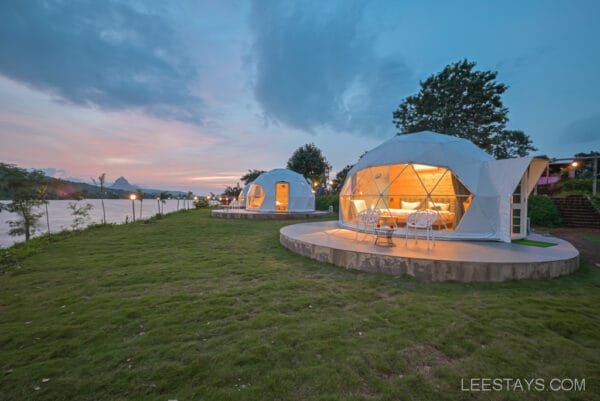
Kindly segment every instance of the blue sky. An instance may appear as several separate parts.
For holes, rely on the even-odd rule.
[[[235,183],[240,174],[250,168],[267,169],[284,166],[293,149],[312,141],[324,151],[335,171],[357,160],[358,156],[396,133],[390,114],[404,98],[418,91],[418,81],[442,69],[446,64],[466,58],[478,62],[478,68],[499,71],[498,80],[510,86],[503,99],[509,110],[509,128],[527,131],[541,153],[557,157],[600,148],[600,23],[600,2],[592,1],[404,1],[227,1],[87,1],[9,1],[0,3],[0,160],[29,167],[54,168],[57,176],[86,178],[106,171],[111,180],[123,175],[136,184],[204,192]]]

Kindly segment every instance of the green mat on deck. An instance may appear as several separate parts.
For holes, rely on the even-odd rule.
[[[557,245],[556,243],[544,242],[525,239],[521,239],[517,240],[513,240],[512,243],[521,245],[539,247],[544,247],[542,248],[551,247]]]

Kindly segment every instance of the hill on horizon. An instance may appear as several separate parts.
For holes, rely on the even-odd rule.
[[[51,177],[43,170],[39,170],[44,173],[45,179],[42,183],[47,186],[47,192],[46,199],[51,200],[57,200],[80,199],[86,198],[93,199],[127,199],[132,192],[141,189],[144,194],[149,197],[157,196],[160,192],[166,192],[173,197],[179,197],[186,196],[187,192],[143,188],[130,184],[126,178],[122,176],[118,178],[115,182],[105,188],[104,192],[101,192],[99,187],[95,185],[83,182],[77,182],[66,179]],[[13,194],[8,190],[0,186],[0,199],[8,200],[13,198]],[[0,176],[2,173],[2,163],[0,163]]]
[[[125,177],[122,176],[116,179],[115,182],[108,188],[127,191],[135,191],[140,187],[130,184],[128,181]]]

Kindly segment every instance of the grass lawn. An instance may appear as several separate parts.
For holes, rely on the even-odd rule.
[[[501,284],[421,284],[411,280],[344,270],[295,255],[278,244],[278,229],[288,223],[268,221],[235,221],[211,219],[205,210],[177,213],[153,222],[101,227],[39,239],[3,253],[0,278],[0,400],[368,400],[600,400],[600,270],[587,263],[574,275],[549,281],[512,282]],[[586,392],[462,392],[461,380],[480,378],[586,378]]]
[[[586,236],[585,238],[590,241],[595,243],[599,243],[600,245],[600,235],[588,235],[590,236]]]

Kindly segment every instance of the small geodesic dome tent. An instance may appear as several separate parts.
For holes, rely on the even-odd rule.
[[[246,209],[264,212],[311,212],[315,210],[315,196],[308,181],[302,175],[287,169],[274,169],[260,175],[256,180],[251,183],[246,195],[245,201]]]
[[[432,132],[422,132],[396,136],[365,154],[350,171],[340,194],[340,225],[353,229],[360,229],[358,215],[366,209],[379,209],[380,224],[393,225],[398,233],[404,233],[407,216],[418,210],[435,210],[438,216],[433,228],[436,237],[450,239],[474,239],[509,241],[527,236],[527,199],[548,163],[546,158],[527,157],[496,160],[468,140]]]

